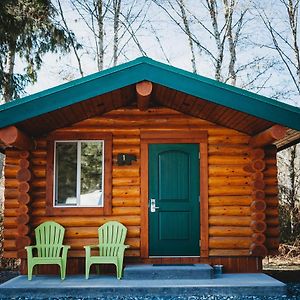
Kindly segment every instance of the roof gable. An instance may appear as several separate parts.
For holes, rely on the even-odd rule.
[[[127,63],[123,64],[104,71],[93,74],[47,90],[0,106],[0,128],[19,123],[23,121],[44,115],[49,113],[114,91],[134,84],[143,80],[147,80],[164,87],[184,93],[210,102],[214,104],[219,105],[274,123],[283,125],[293,129],[300,130],[300,109],[272,99],[262,96],[198,75],[161,63],[146,57],[142,57]]]

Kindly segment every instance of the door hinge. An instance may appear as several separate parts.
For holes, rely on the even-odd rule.
[[[200,161],[201,154],[199,150],[199,159]]]
[[[200,195],[199,194],[199,199],[198,197],[199,200],[199,204],[201,201]]]
[[[201,247],[201,240],[199,240],[199,247]]]

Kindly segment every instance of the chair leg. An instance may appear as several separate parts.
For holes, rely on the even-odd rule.
[[[66,271],[66,265],[63,261],[60,265],[60,270],[61,280],[64,280],[65,279]]]
[[[28,263],[28,280],[32,280],[32,274],[34,265],[30,263]]]
[[[86,266],[85,275],[86,279],[89,279],[89,275],[90,269],[91,264],[87,262],[86,261]]]

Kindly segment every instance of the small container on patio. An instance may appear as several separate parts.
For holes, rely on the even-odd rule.
[[[223,272],[223,265],[213,265],[214,273],[214,275],[221,275]]]

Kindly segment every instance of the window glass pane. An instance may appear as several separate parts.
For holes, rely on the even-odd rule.
[[[55,176],[55,205],[76,205],[77,201],[76,196],[77,174],[77,142],[56,142],[56,157]]]
[[[81,175],[80,198],[80,205],[85,206],[103,206],[103,184],[102,180],[103,164],[103,142],[81,142]]]

